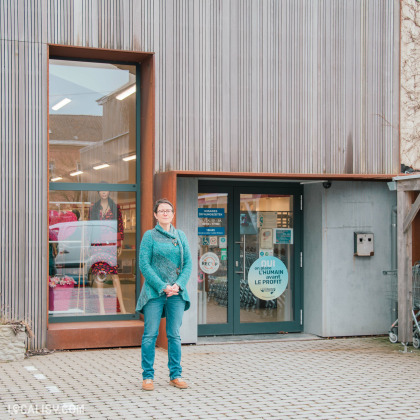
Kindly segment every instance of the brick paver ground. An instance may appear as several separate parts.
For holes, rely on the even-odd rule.
[[[32,356],[24,361],[0,364],[0,419],[40,418],[115,419],[359,419],[420,419],[420,350],[409,348],[413,352],[401,353],[401,345],[393,345],[384,338],[354,338],[346,339],[282,342],[278,341],[192,346],[183,346],[184,378],[190,383],[190,389],[179,390],[169,386],[167,374],[167,353],[158,348],[156,360],[155,392],[141,391],[140,348],[85,351],[57,352],[44,356]]]

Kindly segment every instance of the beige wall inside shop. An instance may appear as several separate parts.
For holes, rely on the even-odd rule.
[[[252,210],[257,211],[292,211],[292,201],[289,196],[283,197],[264,197],[260,198],[255,194],[242,194],[241,197],[245,196],[250,198],[247,198],[247,203],[249,199],[254,198],[255,202],[255,208],[252,208]],[[247,210],[245,204],[241,200],[240,210],[243,211]]]

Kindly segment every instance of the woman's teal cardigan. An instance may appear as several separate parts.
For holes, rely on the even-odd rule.
[[[186,235],[181,231],[176,229],[171,225],[169,233],[163,229],[158,224],[154,229],[147,231],[144,235],[141,242],[139,257],[139,268],[145,279],[136,307],[136,311],[143,312],[144,307],[149,300],[156,298],[165,294],[164,289],[169,285],[177,284],[180,289],[179,293],[185,302],[185,310],[189,309],[190,305],[190,301],[186,287],[192,271],[192,262],[191,255]],[[166,317],[164,312],[161,317]]]

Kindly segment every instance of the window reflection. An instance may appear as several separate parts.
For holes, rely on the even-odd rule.
[[[51,191],[49,207],[49,302],[50,315],[79,315],[135,313],[135,281],[136,277],[135,246],[136,212],[135,201],[135,193],[120,192],[114,193],[107,191],[104,183],[104,191],[96,192],[85,192]]]
[[[64,60],[50,60],[49,73],[49,149],[50,157],[49,174],[51,182],[97,183],[103,180],[114,183],[136,183],[135,161],[136,149],[136,66],[105,63],[79,62]]]

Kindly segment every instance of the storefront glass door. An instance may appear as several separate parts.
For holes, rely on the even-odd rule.
[[[231,250],[227,247],[231,237],[229,210],[232,206],[230,201],[231,195],[227,192],[207,192],[199,194],[198,225],[198,239],[199,243],[198,268],[198,324],[206,326],[205,330],[213,330],[207,326],[215,325],[219,333],[228,333],[232,330],[233,288],[232,282],[227,281],[232,276],[231,263],[233,256]],[[229,308],[231,313],[227,313]]]
[[[301,187],[248,185],[242,187],[224,185],[219,186],[203,184],[200,188],[198,200],[198,322],[200,335],[217,334],[247,334],[302,330],[302,301],[300,256],[301,250]]]

